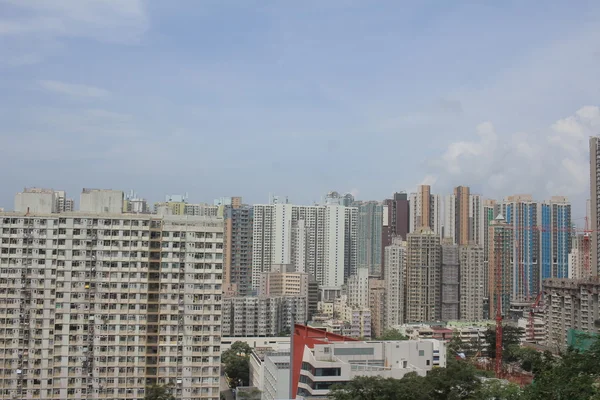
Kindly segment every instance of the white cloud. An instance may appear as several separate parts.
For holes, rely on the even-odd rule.
[[[39,82],[40,86],[46,90],[60,94],[76,97],[83,97],[94,98],[105,97],[111,94],[107,90],[87,85],[73,84],[51,80],[43,80]]]
[[[69,38],[81,38],[110,43],[127,44],[138,44],[149,27],[149,19],[142,0],[0,0],[0,9],[8,11],[2,15],[12,15],[11,18],[0,16],[0,65],[12,67],[42,62],[49,55],[56,53]]]
[[[148,27],[148,18],[142,0],[55,0],[51,1],[33,0],[0,0],[1,3],[15,7],[26,13],[26,17],[0,20],[0,35],[51,35],[61,37],[85,37],[101,41],[130,43],[139,41]]]
[[[516,193],[531,193],[541,200],[554,195],[565,195],[582,204],[588,194],[589,177],[588,166],[588,137],[600,134],[600,106],[585,106],[572,115],[557,121],[549,127],[533,133],[519,133],[511,135],[498,135],[491,122],[486,122],[478,126],[476,132],[478,137],[476,140],[451,143],[445,152],[433,165],[438,180],[450,186],[461,184],[470,185],[478,188],[487,196],[499,198]]]

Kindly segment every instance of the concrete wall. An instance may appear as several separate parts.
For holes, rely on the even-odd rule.
[[[27,192],[17,193],[15,196],[15,205],[14,210],[17,212],[21,212],[25,213],[29,210],[30,213],[39,213],[43,214],[48,213],[53,213],[57,212],[57,196],[56,192],[47,191],[49,192]]]
[[[80,212],[119,214],[123,212],[124,193],[122,191],[110,190],[84,189],[80,198]]]

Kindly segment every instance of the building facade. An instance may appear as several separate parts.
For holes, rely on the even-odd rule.
[[[52,189],[34,188],[25,188],[23,192],[20,192],[15,195],[14,208],[15,212],[28,213],[61,213],[74,211],[74,200],[66,197],[66,193],[63,191],[56,191]]]
[[[369,309],[371,310],[372,332],[372,337],[377,338],[381,336],[384,328],[386,300],[386,284],[385,280],[374,278],[369,278]]]
[[[529,304],[533,302],[541,289],[540,244],[540,214],[541,207],[539,203],[532,200],[531,195],[508,196],[500,206],[506,222],[513,231],[513,254],[514,266],[512,272],[512,299],[513,303]]]
[[[570,331],[582,332],[588,334],[599,334],[600,306],[599,302],[600,284],[596,279],[581,280],[552,278],[543,281],[543,288],[544,317],[546,326],[546,346],[553,348],[558,347],[562,349],[566,348],[568,335]]]
[[[419,185],[416,193],[411,193],[409,203],[409,233],[418,232],[423,228],[429,228],[436,234],[441,235],[441,218],[440,220],[441,205],[440,196],[431,194],[431,189],[429,185]]]
[[[223,336],[234,337],[257,337],[280,336],[281,332],[289,331],[294,320],[298,322],[303,322],[307,320],[307,297],[253,297],[247,296],[245,297],[232,297],[223,299],[223,317],[222,326]]]
[[[591,255],[591,233],[587,232],[582,233],[578,233],[571,236],[572,243],[571,244],[571,250],[569,254],[569,268],[568,277],[574,279],[589,279],[592,275],[592,270],[591,266],[593,261]]]
[[[460,283],[459,246],[452,244],[445,244],[441,246],[441,291],[440,296],[441,300],[440,309],[441,320],[444,321],[458,320],[460,316]]]
[[[253,220],[254,210],[252,206],[244,206],[240,205],[235,207],[231,206],[225,206],[224,215],[224,279],[225,291],[237,296],[246,296],[252,294],[252,265],[253,243]]]
[[[303,272],[295,272],[292,265],[273,265],[271,272],[262,273],[260,282],[258,295],[265,297],[304,297],[308,298],[309,286],[309,277],[307,273]]]
[[[572,245],[571,205],[566,197],[554,196],[547,202],[541,203],[541,237],[540,241],[541,279],[554,278],[568,278],[569,253]]]
[[[592,137],[589,139],[590,159],[590,216],[591,214],[590,228],[592,232],[590,233],[591,239],[591,257],[593,261],[591,265],[591,276],[598,276],[598,269],[600,265],[600,240],[598,240],[598,234],[600,230],[600,137]]]
[[[440,304],[441,270],[441,253],[440,238],[438,234],[427,228],[423,228],[417,233],[408,234],[407,251],[406,296],[406,314],[405,318],[407,322],[423,322],[439,320],[441,316]]]
[[[407,242],[403,241],[400,237],[395,237],[391,245],[385,247],[385,263],[383,284],[385,288],[384,293],[383,322],[383,326],[380,333],[384,330],[403,323],[405,319],[405,296],[406,284],[407,262]]]
[[[317,206],[300,206],[279,202],[267,205],[254,205],[252,275],[253,288],[258,288],[261,273],[270,271],[272,264],[293,264],[296,271],[308,272],[321,285],[332,287],[341,287],[349,276],[356,273],[357,263],[357,236],[358,208],[332,204]]]
[[[348,300],[349,304],[356,307],[365,308],[369,308],[369,268],[363,267],[362,268],[358,268],[357,273],[349,278],[347,284]]]
[[[479,321],[483,319],[484,293],[485,280],[487,276],[485,272],[484,252],[482,246],[474,244],[459,247],[460,285],[460,319],[466,321]]]
[[[0,380],[0,399],[97,399],[120,398],[144,399],[146,386],[154,384],[171,384],[178,398],[215,400],[219,398],[223,223],[216,219],[163,217],[135,214],[79,213],[41,214],[4,213],[0,215],[0,295],[3,299],[0,306],[0,318],[5,322],[0,330],[0,363],[11,366]],[[102,206],[96,199],[90,199],[89,205]]]
[[[513,292],[513,281],[514,277],[513,272],[513,230],[511,226],[507,224],[503,216],[499,214],[490,225],[488,237],[489,248],[488,253],[488,269],[489,311],[488,315],[492,318],[496,315],[496,311],[499,307],[502,315],[508,315],[510,308],[511,300]]]
[[[367,202],[355,202],[351,205],[358,209],[358,227],[357,232],[358,236],[357,243],[357,255],[358,259],[357,264],[357,268],[368,268],[370,276],[381,276],[382,246],[381,242],[382,238],[383,218],[383,205],[375,201],[369,201]]]
[[[382,258],[381,265],[384,266],[384,248],[392,244],[392,239],[397,236],[401,237],[405,241],[410,228],[409,213],[409,201],[407,193],[403,192],[398,193],[394,193],[393,198],[384,200],[383,210],[382,243],[381,242],[382,248],[381,254]],[[381,275],[383,277],[383,270]]]

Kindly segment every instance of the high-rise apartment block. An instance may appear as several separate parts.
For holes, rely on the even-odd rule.
[[[485,270],[484,253],[482,246],[474,244],[459,247],[460,280],[460,319],[466,321],[478,321],[483,319],[484,291],[485,281],[487,274]]]
[[[430,229],[422,227],[419,232],[408,234],[407,253],[406,306],[406,322],[425,322],[438,320],[441,318],[440,301],[441,271],[441,248],[439,235]]]
[[[103,214],[119,214],[123,212],[124,196],[123,191],[102,189],[94,189],[84,188],[80,196],[80,212]]]
[[[566,197],[554,196],[549,201],[541,202],[534,201],[530,195],[508,196],[504,201],[498,204],[499,211],[506,217],[506,221],[513,232],[513,278],[512,301],[515,305],[522,304],[532,304],[541,289],[541,283],[543,279],[554,277],[568,277],[569,252],[571,247],[572,226],[571,221],[571,205]]]
[[[462,245],[473,244],[483,244],[484,238],[484,224],[483,220],[484,210],[481,195],[474,195],[470,193],[470,188],[465,186],[459,186],[454,189],[454,194],[447,196],[444,203],[444,225],[443,229],[445,238],[451,239],[454,244]]]
[[[544,305],[544,317],[546,325],[546,346],[553,348],[559,347],[563,349],[566,348],[568,333],[572,330],[589,334],[596,334],[600,333],[598,322],[600,318],[600,306],[599,302],[600,284],[597,280],[583,280],[550,278],[543,281]]]
[[[165,217],[122,213],[122,198],[112,192],[83,191],[82,208],[96,211],[58,214],[46,213],[1,213],[0,218],[0,295],[3,299],[0,305],[0,363],[6,367],[0,381],[0,399],[97,399],[120,398],[143,399],[148,384],[171,384],[177,398],[217,400],[219,396],[220,361],[223,223],[218,219],[185,217]],[[105,212],[118,206],[119,213]]]
[[[224,285],[225,293],[232,293],[237,296],[244,296],[252,294],[252,263],[253,241],[253,222],[254,210],[252,206],[240,205],[235,207],[231,206],[225,206],[224,215]]]
[[[409,204],[410,208],[409,215],[409,232],[418,232],[423,228],[428,228],[438,235],[441,235],[441,218],[440,220],[441,205],[440,196],[431,194],[431,189],[429,185],[419,185],[416,193],[411,193]]]
[[[513,232],[513,255],[514,265],[512,273],[512,302],[517,303],[524,303],[531,304],[541,289],[540,246],[540,227],[541,207],[539,203],[533,200],[530,195],[516,195],[507,197],[500,205],[501,211]]]
[[[34,188],[25,188],[23,192],[20,192],[15,195],[14,209],[16,212],[27,213],[61,213],[74,211],[74,200],[66,197],[66,193],[63,191],[56,191],[52,189]]]
[[[499,213],[499,207],[497,207],[495,200],[485,199],[483,202],[483,216],[482,220],[483,228],[483,240],[484,262],[485,266],[484,271],[485,276],[484,279],[484,298],[489,296],[488,280],[489,282],[488,273],[489,269],[488,262],[488,254],[490,246],[489,241],[489,228],[491,223],[496,217]]]
[[[445,244],[441,246],[441,254],[442,258],[441,267],[441,311],[440,309],[441,320],[446,321],[458,320],[460,315],[460,277],[459,254],[459,246],[452,244]]]
[[[489,317],[495,316],[498,306],[502,315],[508,315],[510,308],[511,300],[513,292],[513,280],[514,278],[512,257],[513,257],[514,240],[512,227],[506,223],[504,217],[500,213],[490,225],[488,236],[489,249],[488,252],[488,263]]]
[[[307,297],[279,297],[247,296],[245,297],[235,297],[223,298],[223,317],[222,326],[223,336],[240,337],[250,337],[277,336],[282,332],[291,330],[292,322],[305,322],[307,318]]]
[[[593,262],[591,255],[591,233],[587,232],[582,233],[578,233],[571,236],[571,250],[569,254],[569,268],[568,277],[574,279],[588,279],[592,277],[591,272],[591,266]]]
[[[382,266],[384,266],[384,248],[392,244],[392,239],[397,236],[401,237],[405,241],[409,232],[410,225],[409,220],[409,202],[408,195],[404,192],[394,193],[393,198],[384,200],[383,213],[382,242]],[[381,275],[383,277],[383,271]]]
[[[369,308],[369,268],[363,267],[359,267],[356,274],[349,277],[347,282],[348,302],[352,307]]]
[[[386,283],[384,280],[376,278],[369,278],[369,309],[371,310],[372,332],[372,337],[376,338],[381,336],[384,328],[386,300]]]
[[[321,285],[331,287],[341,287],[347,277],[356,273],[357,263],[357,236],[358,208],[332,204],[313,206],[300,206],[279,202],[266,205],[254,205],[252,276],[252,286],[257,289],[262,272],[270,271],[272,264],[293,264],[296,271],[308,272]]]
[[[261,276],[258,295],[266,297],[304,297],[308,298],[309,290],[309,277],[307,273],[303,272],[295,272],[292,265],[273,265],[271,272],[263,272]]]
[[[382,248],[381,244],[382,238],[383,216],[383,204],[373,201],[366,202],[355,202],[351,205],[358,208],[358,224],[357,255],[358,259],[357,264],[358,268],[368,268],[370,276],[381,276]]]
[[[150,213],[150,209],[146,200],[137,196],[133,190],[129,194],[125,195],[123,207],[123,213]]]
[[[541,280],[549,278],[568,278],[568,266],[569,254],[572,242],[571,239],[572,234],[571,217],[571,205],[566,197],[554,196],[547,202],[541,203],[541,241],[540,245],[541,257]]]
[[[598,276],[598,271],[600,264],[600,240],[598,240],[598,234],[600,230],[600,137],[591,137],[589,142],[590,156],[590,212],[591,218],[589,227],[591,231],[591,257],[593,262],[591,265],[591,272],[592,276]]]
[[[384,285],[385,289],[384,296],[385,303],[384,304],[383,330],[402,324],[405,319],[405,300],[407,260],[407,243],[400,237],[395,237],[390,245],[385,248],[385,252]]]

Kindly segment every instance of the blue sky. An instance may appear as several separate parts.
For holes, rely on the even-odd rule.
[[[600,3],[592,1],[558,2],[509,1],[505,2],[381,1],[228,1],[54,0],[0,0],[0,130],[2,182],[0,205],[12,209],[12,195],[26,185],[64,189],[77,199],[82,186],[133,190],[155,202],[166,194],[188,192],[192,201],[209,201],[219,196],[241,195],[249,202],[266,202],[269,192],[288,196],[296,203],[317,201],[327,190],[354,191],[361,199],[380,199],[423,182],[432,183],[434,192],[445,194],[456,184],[470,185],[478,193],[497,198],[516,193],[532,193],[540,200],[553,195],[569,195],[577,208],[588,197],[587,136],[600,133],[598,66],[600,62]]]

